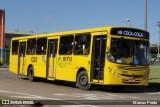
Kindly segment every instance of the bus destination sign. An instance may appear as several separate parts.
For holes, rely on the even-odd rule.
[[[135,37],[140,38],[149,39],[149,33],[144,31],[131,28],[112,28],[111,31],[111,35],[117,35],[124,36]]]

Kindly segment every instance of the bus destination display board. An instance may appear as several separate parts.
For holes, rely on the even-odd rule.
[[[112,28],[111,31],[111,35],[117,35],[124,36],[133,37],[140,38],[149,39],[149,33],[141,30],[130,28]]]

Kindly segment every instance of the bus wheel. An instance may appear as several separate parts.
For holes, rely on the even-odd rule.
[[[89,90],[91,88],[91,84],[89,83],[88,82],[88,77],[86,71],[83,71],[78,74],[76,83],[79,88],[85,90]]]
[[[32,81],[34,81],[34,71],[33,67],[29,67],[28,71],[28,75],[27,75],[29,80]]]

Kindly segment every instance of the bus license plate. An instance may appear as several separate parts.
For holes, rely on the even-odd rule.
[[[129,79],[128,82],[136,82],[135,79]]]

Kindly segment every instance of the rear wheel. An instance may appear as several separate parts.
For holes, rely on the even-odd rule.
[[[34,71],[33,67],[29,67],[28,71],[28,75],[27,75],[29,80],[32,81],[36,80],[35,79],[34,75]]]
[[[91,84],[89,83],[88,82],[88,76],[86,71],[82,71],[78,74],[76,83],[79,88],[85,90],[89,90],[91,88]]]

